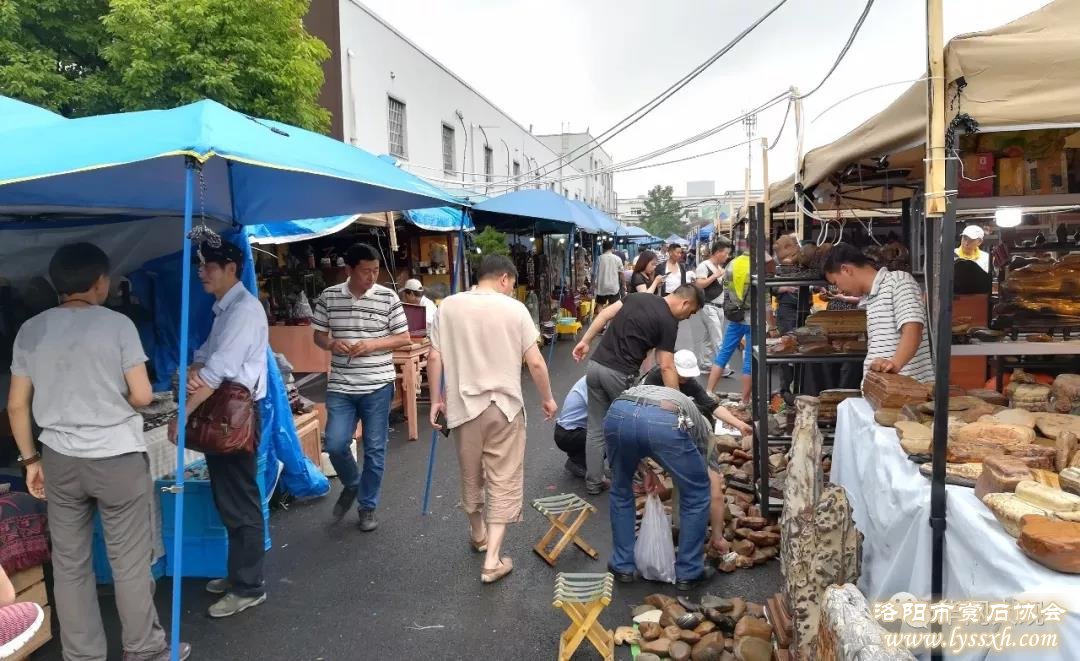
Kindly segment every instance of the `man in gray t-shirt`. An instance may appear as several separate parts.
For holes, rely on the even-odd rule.
[[[150,567],[152,552],[151,510],[153,490],[143,436],[143,421],[134,408],[151,403],[153,395],[145,364],[146,359],[134,324],[123,315],[101,307],[109,294],[109,261],[105,253],[90,243],[60,247],[49,265],[49,275],[62,303],[28,320],[19,331],[13,346],[8,412],[30,493],[47,501],[56,605],[64,658],[105,658],[108,651],[88,549],[92,543],[91,519],[95,510],[100,514],[115,584],[116,601],[123,634],[125,658],[166,659],[170,651],[154,605]],[[42,455],[37,453],[32,433],[32,418],[41,426]],[[178,658],[186,659],[191,647],[181,643]]]

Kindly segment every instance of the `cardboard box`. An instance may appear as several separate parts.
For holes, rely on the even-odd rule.
[[[17,595],[35,584],[44,580],[44,575],[41,565],[29,568],[14,574],[9,577]]]
[[[1066,174],[1067,170],[1064,153],[1060,152],[1036,161],[1037,176],[1039,187],[1030,189],[1030,193],[1047,194],[1055,194],[1067,192]]]
[[[40,581],[22,591],[17,593],[16,601],[21,602],[34,602],[44,607],[48,605],[46,586],[45,581]]]
[[[992,197],[994,193],[994,155],[990,152],[966,154],[962,159],[963,167],[963,176],[958,182],[958,197]]]
[[[1025,158],[1020,157],[1001,158],[997,162],[998,174],[997,179],[999,196],[1020,196],[1025,195],[1027,174]]]
[[[310,459],[316,466],[320,465],[322,448],[321,441],[321,427],[318,414],[314,412],[293,417],[301,447],[306,457]]]

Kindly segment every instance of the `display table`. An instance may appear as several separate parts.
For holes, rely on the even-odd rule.
[[[396,368],[401,376],[402,388],[401,396],[403,408],[407,423],[408,437],[411,442],[418,439],[417,399],[421,382],[421,371],[427,364],[427,357],[430,351],[430,342],[427,338],[415,339],[410,345],[394,350],[393,359]]]
[[[280,326],[276,325],[268,327],[269,345],[275,353],[283,354],[292,366],[294,373],[325,373],[330,371],[330,353],[316,346],[314,342],[314,330],[310,325],[302,326]]]
[[[840,403],[832,454],[831,481],[847,490],[856,526],[864,535],[860,588],[870,602],[885,601],[900,591],[910,593],[922,601],[929,598],[931,570],[930,482],[901,449],[895,430],[875,424],[871,405],[864,399],[849,399]],[[947,489],[947,523],[944,551],[944,599],[954,601],[990,601],[1011,599],[1035,602],[1052,602],[1069,611],[1057,629],[1061,645],[1054,650],[1014,649],[987,653],[983,651],[948,657],[968,659],[1080,659],[1080,576],[1054,572],[1028,559],[987,508],[975,498],[973,489],[949,485]],[[1029,630],[1014,625],[1014,638],[1027,631],[1042,633],[1054,632],[1053,624]]]

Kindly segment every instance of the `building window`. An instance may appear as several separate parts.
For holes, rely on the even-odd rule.
[[[391,155],[407,159],[406,113],[406,103],[392,97],[388,97],[388,150]]]
[[[493,179],[494,164],[493,161],[493,149],[488,146],[484,146],[484,170],[486,181],[490,183]]]
[[[454,174],[455,168],[455,128],[446,124],[442,124],[442,152],[444,173],[450,175]]]
[[[514,176],[515,181],[520,178],[521,172],[521,165],[519,161],[515,160],[512,163],[513,178]]]

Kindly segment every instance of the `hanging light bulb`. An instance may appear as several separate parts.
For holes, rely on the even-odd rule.
[[[1000,207],[995,212],[995,223],[998,227],[1007,228],[1015,227],[1020,225],[1022,221],[1022,209],[1014,207]]]

